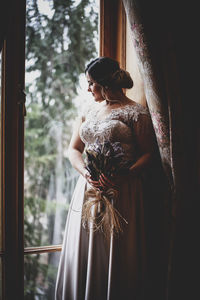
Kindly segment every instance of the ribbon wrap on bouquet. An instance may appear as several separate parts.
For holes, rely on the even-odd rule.
[[[82,217],[82,222],[85,229],[91,228],[95,231],[100,230],[107,236],[114,233],[118,233],[123,232],[121,222],[122,219],[127,225],[128,223],[121,215],[118,211],[113,205],[117,199],[119,195],[119,191],[114,188],[110,188],[102,191],[97,189],[91,188],[86,193],[86,200],[83,206]]]

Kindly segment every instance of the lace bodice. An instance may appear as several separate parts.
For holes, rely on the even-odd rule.
[[[140,122],[140,114],[141,115],[145,115],[148,120],[149,116],[148,110],[139,104],[130,104],[123,107],[119,107],[114,109],[103,119],[97,119],[98,109],[95,108],[89,109],[84,121],[80,128],[80,136],[86,147],[94,143],[98,138],[98,141],[102,142],[106,140],[112,142],[120,142],[125,152],[126,158],[129,160],[134,160],[137,156],[138,151],[137,136],[138,135],[137,128],[142,127],[144,122]],[[139,123],[138,122],[142,123],[138,125],[140,126],[135,126],[135,123]]]

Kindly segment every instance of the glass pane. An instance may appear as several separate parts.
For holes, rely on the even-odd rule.
[[[26,74],[27,114],[25,122],[25,228],[25,246],[38,246],[62,243],[64,228],[69,204],[78,174],[71,166],[67,157],[67,150],[72,131],[74,121],[78,113],[86,103],[92,101],[91,97],[87,91],[87,84],[84,74],[85,65],[93,58],[98,55],[98,21],[99,1],[95,0],[58,1],[48,0],[27,0],[26,38]]]
[[[25,269],[24,267],[25,275],[25,279],[24,283],[25,291],[24,289],[25,300],[54,300],[55,288],[56,276],[57,272],[57,268],[60,255],[60,252],[56,252],[54,253],[47,253],[41,254],[25,255]]]

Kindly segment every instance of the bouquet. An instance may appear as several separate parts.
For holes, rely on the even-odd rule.
[[[89,172],[91,176],[92,179],[98,181],[100,178],[101,174],[103,174],[108,178],[112,179],[114,177],[118,174],[126,170],[129,164],[129,162],[125,161],[124,158],[124,151],[122,147],[120,142],[110,143],[112,142],[106,141],[102,143],[101,144],[98,140],[86,150],[86,168]]]
[[[92,188],[86,192],[87,199],[83,206],[83,224],[86,228],[89,224],[93,224],[93,229],[96,230],[101,229],[106,235],[109,233],[119,233],[122,229],[120,220],[123,220],[127,223],[126,221],[114,207],[113,204],[117,200],[119,192],[118,193],[118,188],[114,181],[115,176],[124,172],[130,166],[130,162],[128,162],[125,159],[124,151],[120,143],[118,142],[113,143],[109,141],[99,142],[98,140],[86,150],[86,168],[91,175],[91,179],[99,182],[99,188],[97,189]]]

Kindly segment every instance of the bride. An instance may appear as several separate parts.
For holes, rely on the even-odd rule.
[[[90,62],[87,66],[85,72],[88,83],[88,91],[94,96],[94,102],[77,121],[71,140],[68,151],[71,164],[80,174],[71,202],[67,220],[57,277],[56,288],[56,300],[114,300],[123,299],[128,300],[163,299],[162,289],[165,282],[163,262],[163,217],[162,178],[163,174],[158,150],[150,115],[147,108],[130,99],[125,95],[124,90],[133,86],[133,82],[128,72],[120,68],[118,62],[108,57],[99,57]],[[88,169],[83,154],[98,141],[101,145],[105,141],[120,144],[124,154],[124,159],[130,163],[126,171],[110,178],[101,173],[98,180],[94,179]],[[98,191],[105,191],[113,186],[117,188],[118,196],[111,204],[119,219],[123,220],[120,224],[120,229],[116,235],[113,231],[112,217],[111,223],[107,222],[108,236],[99,228],[94,231],[95,218],[87,219],[84,215],[84,208],[89,201],[86,193],[91,190],[98,195]],[[88,222],[88,226],[83,225],[83,216]]]

